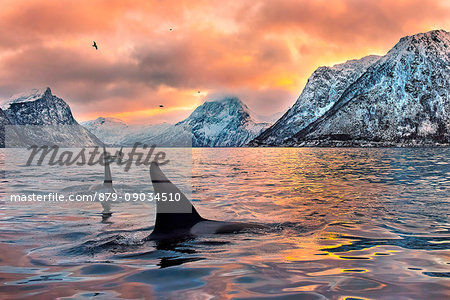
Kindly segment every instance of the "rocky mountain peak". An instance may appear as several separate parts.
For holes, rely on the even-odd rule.
[[[400,41],[385,55],[384,60],[393,59],[401,60],[408,56],[410,57],[414,56],[419,57],[426,58],[430,57],[434,59],[443,60],[448,62],[450,59],[450,33],[444,30],[435,30],[424,33],[419,33],[414,35],[406,36],[400,39]]]
[[[238,98],[228,96],[217,100],[207,101],[195,109],[193,113],[186,119],[176,124],[175,126],[184,126],[185,130],[192,132],[193,140],[193,146],[198,146],[203,147],[208,146],[212,147],[223,146],[227,147],[238,146],[242,146],[252,139],[269,125],[266,123],[259,123],[255,122],[248,107]]]
[[[197,107],[194,111],[188,118],[188,120],[191,119],[205,118],[206,117],[211,118],[222,119],[227,117],[234,118],[239,116],[244,119],[250,118],[250,113],[248,108],[239,98],[235,97],[225,97],[220,99],[207,101],[201,105]]]
[[[111,117],[98,117],[97,119],[89,121],[83,122],[82,125],[93,126],[105,125],[110,126],[127,126],[127,124],[120,119]]]
[[[50,88],[47,87],[42,89],[33,89],[27,92],[18,94],[11,97],[3,103],[2,107],[5,114],[12,125],[16,125],[14,130],[20,133],[20,139],[16,141],[12,140],[7,144],[10,146],[21,146],[33,144],[40,145],[52,145],[54,144],[62,146],[87,146],[100,145],[103,143],[90,132],[79,125],[73,117],[70,107],[64,100],[53,95]]]
[[[438,47],[442,46],[446,48],[446,45],[448,45],[450,38],[450,33],[446,31],[441,29],[442,30],[433,30],[428,32],[415,34],[413,35],[402,37],[399,42],[394,48],[398,46],[404,45],[417,46],[428,47],[428,49],[433,46],[438,46]]]
[[[64,100],[53,95],[50,88],[47,87],[43,89],[33,89],[28,92],[15,95],[10,98],[3,103],[2,107],[14,125],[72,125],[77,124],[73,117],[69,106]]]

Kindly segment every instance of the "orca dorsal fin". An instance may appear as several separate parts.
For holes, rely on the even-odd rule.
[[[106,150],[105,146],[103,146],[103,151],[104,169],[104,185],[112,186],[112,177],[111,173],[110,164],[111,157]]]
[[[159,201],[156,201],[157,210],[155,226],[152,234],[159,233],[167,234],[179,230],[188,229],[197,223],[206,220],[201,217],[193,205],[187,198],[164,174],[156,162],[152,162],[150,168],[150,175],[154,189],[155,194],[159,193]],[[175,194],[179,194],[179,201],[161,201],[161,200],[165,192],[167,199],[171,199],[169,194],[172,194],[172,199],[175,199]]]

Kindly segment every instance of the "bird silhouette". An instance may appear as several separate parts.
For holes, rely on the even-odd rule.
[[[163,105],[159,105],[160,108],[165,107]]]
[[[94,47],[97,51],[98,49],[97,45],[95,41],[93,41],[93,43],[92,47]]]

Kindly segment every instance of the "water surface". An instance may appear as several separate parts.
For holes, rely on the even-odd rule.
[[[450,226],[448,217],[450,197],[450,149],[430,149],[264,148],[192,149],[192,201],[204,218],[256,222],[268,225],[270,229],[238,234],[209,236],[161,243],[144,240],[152,232],[154,221],[154,204],[122,203],[112,205],[113,216],[106,220],[101,217],[102,208],[99,203],[9,203],[8,194],[38,191],[57,192],[79,192],[102,180],[102,167],[26,167],[6,159],[4,152],[0,153],[2,168],[0,191],[0,298],[67,299],[79,298],[110,299],[150,298],[219,299],[265,298],[272,299],[444,299],[450,297]],[[119,193],[124,193],[130,187],[144,191],[152,191],[147,168],[142,167],[126,173],[113,166],[113,176]],[[164,170],[175,183],[180,174],[174,168]]]

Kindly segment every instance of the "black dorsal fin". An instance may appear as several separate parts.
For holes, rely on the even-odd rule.
[[[152,234],[157,234],[161,233],[166,234],[172,233],[178,230],[188,229],[197,223],[206,220],[201,217],[195,208],[183,193],[171,182],[167,178],[161,170],[157,163],[153,162],[150,167],[150,175],[154,189],[155,194],[158,193],[160,201],[156,201],[157,210],[155,226]],[[175,199],[175,194],[179,194],[181,200],[177,201],[161,201],[164,192],[169,200],[170,198],[169,194],[172,194],[172,199]]]

